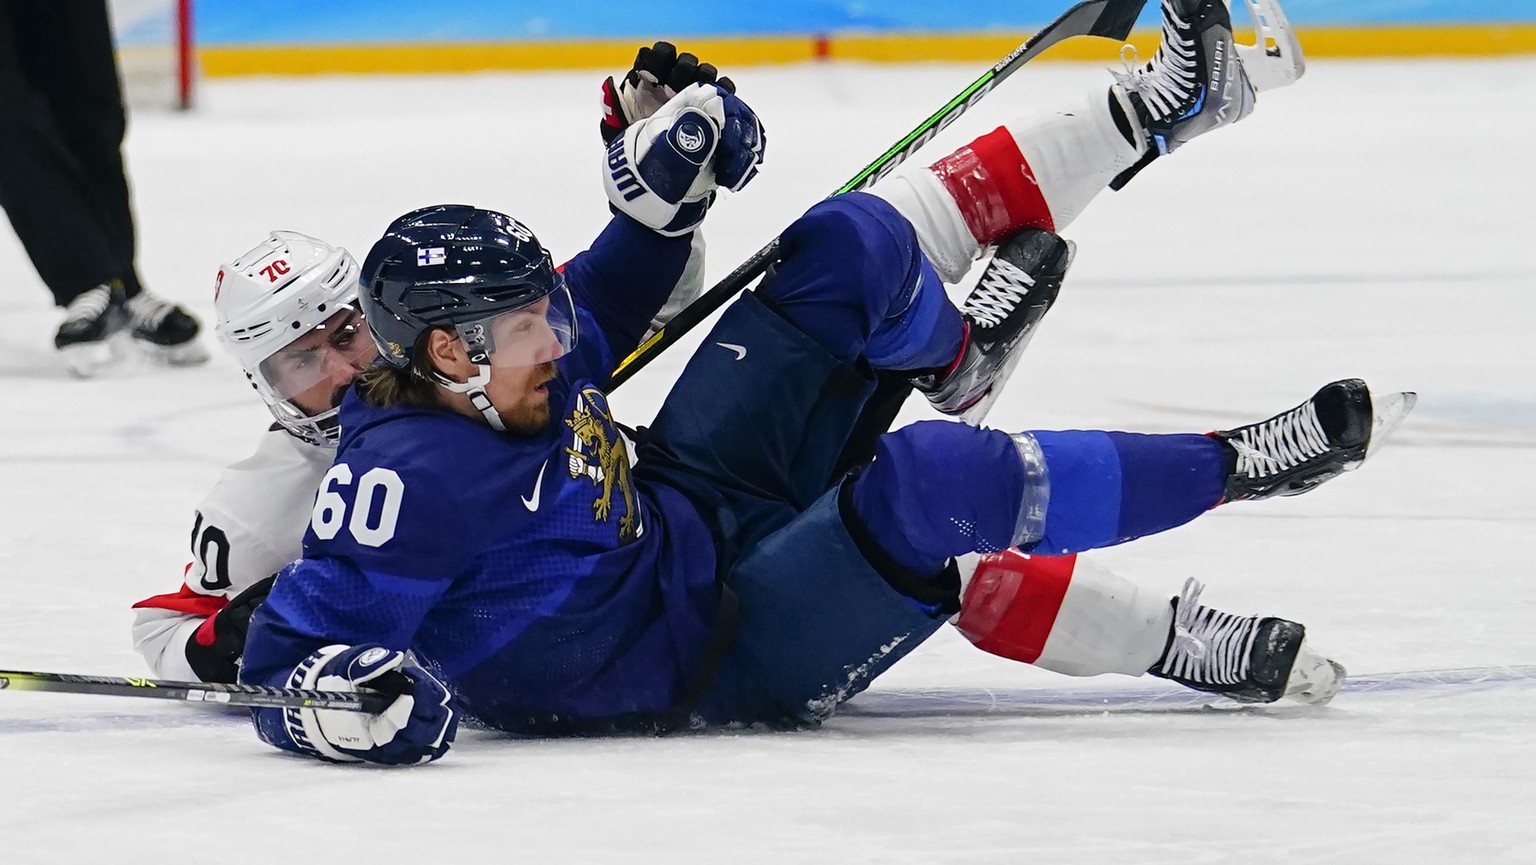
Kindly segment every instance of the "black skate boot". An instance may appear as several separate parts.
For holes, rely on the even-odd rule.
[[[1128,45],[1127,71],[1115,73],[1117,83],[1110,89],[1134,114],[1147,150],[1141,160],[1115,178],[1110,187],[1118,190],[1151,161],[1174,150],[1203,133],[1240,120],[1253,110],[1256,94],[1234,46],[1229,12],[1224,0],[1162,0],[1162,41],[1153,59],[1143,67],[1135,68],[1135,49]],[[1123,128],[1133,143],[1138,134]]]
[[[1339,691],[1346,674],[1342,666],[1313,651],[1306,643],[1304,625],[1275,617],[1242,617],[1222,612],[1197,603],[1203,587],[1198,581],[1189,578],[1179,596],[1173,599],[1174,621],[1163,657],[1148,672],[1200,691],[1215,693],[1243,703],[1272,703],[1286,696],[1310,704],[1325,704]]]
[[[968,423],[979,424],[995,401],[1039,323],[1055,301],[1075,251],[1075,245],[1050,231],[1028,228],[1007,238],[998,248],[980,280],[960,308],[967,325],[965,343],[955,362],[947,369],[913,378],[914,387],[925,394],[940,412],[959,416]]]
[[[1210,434],[1233,449],[1233,467],[1225,489],[1226,501],[1248,500],[1301,494],[1347,471],[1357,469],[1397,427],[1416,403],[1416,393],[1402,392],[1376,397],[1361,379],[1346,379],[1326,385],[1304,404],[1258,423]]]
[[[78,296],[67,305],[64,319],[56,333],[55,346],[63,355],[70,370],[79,377],[90,377],[112,361],[111,338],[129,323],[121,284],[115,280],[90,289]]]
[[[143,289],[125,303],[134,342],[153,356],[172,366],[188,366],[200,364],[209,360],[208,352],[195,340],[201,328],[199,322],[182,308],[156,296]]]

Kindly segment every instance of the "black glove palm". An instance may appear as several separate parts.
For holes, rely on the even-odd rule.
[[[629,125],[650,116],[680,91],[695,83],[716,83],[730,93],[735,93],[735,86],[729,77],[719,77],[717,69],[712,64],[700,63],[695,55],[688,53],[679,54],[675,46],[669,42],[659,41],[652,46],[639,48],[632,67],[617,84],[611,76],[603,84],[604,117],[599,127],[605,144],[611,143]]]
[[[199,679],[206,682],[233,683],[237,681],[239,660],[243,652],[250,619],[256,608],[265,600],[275,581],[275,574],[255,583],[236,596],[219,612],[205,621],[186,642],[185,653],[190,666]]]

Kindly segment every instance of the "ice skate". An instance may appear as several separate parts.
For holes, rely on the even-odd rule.
[[[1162,0],[1162,41],[1153,59],[1144,66],[1117,73],[1115,88],[1132,107],[1156,154],[1167,154],[1203,133],[1246,117],[1254,108],[1255,92],[1234,45],[1229,12],[1224,0]],[[1127,66],[1135,65],[1133,48]]]
[[[1346,379],[1326,385],[1305,403],[1262,422],[1210,434],[1233,449],[1234,465],[1225,489],[1226,501],[1249,500],[1301,494],[1343,473],[1355,469],[1376,452],[1416,404],[1416,393],[1399,392],[1376,396],[1361,379]]]
[[[1148,672],[1197,690],[1215,693],[1245,703],[1272,703],[1285,697],[1316,706],[1326,703],[1338,693],[1346,674],[1343,667],[1315,652],[1306,642],[1304,625],[1275,617],[1244,617],[1222,612],[1198,603],[1203,587],[1197,580],[1188,579],[1180,595],[1173,599],[1174,619],[1167,649]]]
[[[190,366],[207,362],[209,354],[196,340],[200,327],[198,321],[181,307],[143,290],[125,303],[130,326],[130,332],[136,345],[154,357],[172,366]]]
[[[940,412],[959,416],[968,423],[979,424],[995,401],[1040,322],[1057,297],[1075,250],[1074,244],[1049,231],[1028,228],[1004,240],[985,269],[982,277],[960,308],[966,323],[965,341],[960,354],[947,370],[914,378],[913,383]]]
[[[55,346],[63,356],[70,371],[78,377],[89,378],[113,361],[112,337],[129,323],[121,286],[114,281],[97,286],[84,292],[69,303],[65,311],[65,319],[60,325],[55,338]]]

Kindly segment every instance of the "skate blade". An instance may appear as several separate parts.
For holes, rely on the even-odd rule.
[[[1308,705],[1325,705],[1337,695],[1347,676],[1345,667],[1313,651],[1304,638],[1292,668],[1283,697]]]
[[[1391,436],[1417,403],[1417,394],[1413,392],[1395,392],[1380,396],[1372,391],[1372,427],[1363,462],[1370,459],[1384,442]]]
[[[83,343],[58,349],[68,371],[74,377],[80,379],[92,379],[109,369],[115,367],[121,358],[120,351],[115,344],[115,339],[109,338],[98,342]]]
[[[187,367],[200,365],[207,362],[210,358],[208,351],[196,340],[176,346],[166,346],[135,339],[134,344],[140,353],[153,361],[173,367]]]
[[[1010,379],[1016,366],[1030,343],[1044,317],[1044,313],[1039,321],[1023,334],[1018,344],[1013,348],[1003,366],[1000,374],[992,386],[982,397],[960,412],[959,417],[964,423],[979,427],[1000,395],[1003,387]],[[1064,269],[1064,273],[1069,273],[1076,254],[1076,245],[1074,241],[1064,238],[1067,248],[1067,259]]]
[[[1260,92],[1290,85],[1305,74],[1306,64],[1299,42],[1277,0],[1243,0],[1247,5],[1255,26],[1255,45],[1245,45],[1234,41],[1234,48],[1253,88]]]

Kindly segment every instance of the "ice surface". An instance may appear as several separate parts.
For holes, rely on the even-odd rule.
[[[1326,710],[1034,705],[1021,692],[1146,690],[1144,679],[1069,680],[983,655],[946,631],[818,732],[577,741],[508,741],[470,732],[441,764],[406,772],[338,767],[287,758],[261,745],[240,718],[153,700],[0,693],[0,863],[309,861],[1185,863],[1208,862],[1536,862],[1536,745],[1532,680],[1345,694]],[[1204,430],[1269,415],[1344,375],[1420,391],[1419,408],[1372,464],[1312,496],[1228,507],[1175,532],[1097,555],[1131,578],[1172,592],[1189,574],[1207,581],[1207,601],[1232,611],[1277,613],[1307,622],[1314,642],[1360,673],[1536,664],[1536,502],[1536,264],[1532,264],[1536,60],[1311,65],[1299,86],[1263,95],[1256,115],[1153,166],[1121,193],[1105,193],[1070,231],[1081,250],[1062,297],[990,421],[1000,427]],[[210,319],[214,269],[276,227],[306,231],[363,251],[394,215],[419,205],[458,200],[511,211],[560,254],[577,251],[607,217],[598,174],[597,75],[514,76],[210,81],[194,114],[135,116],[129,143],[146,282]],[[129,603],[178,585],[194,506],[221,465],[247,455],[268,418],[229,359],[182,372],[133,369],[90,383],[68,379],[49,342],[58,317],[12,236],[0,237],[0,526],[0,669],[141,675],[128,639]],[[972,67],[827,65],[745,70],[734,75],[769,129],[769,160],[760,181],[710,216],[712,274],[719,277],[978,74]],[[929,159],[1021,110],[1076,98],[1109,82],[1100,67],[1044,65],[1014,77],[922,154]],[[644,423],[688,352],[675,349],[615,397],[621,418]]]

